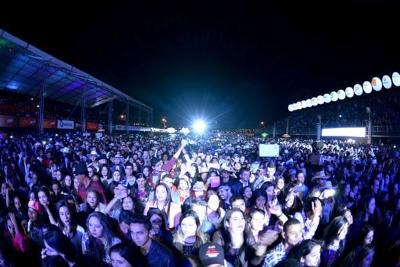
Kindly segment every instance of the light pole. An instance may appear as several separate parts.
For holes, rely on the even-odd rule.
[[[318,115],[317,118],[318,118],[317,127],[317,141],[320,141],[321,137],[321,115]]]
[[[368,133],[367,138],[367,143],[370,144],[371,144],[372,140],[372,129],[371,112],[372,112],[370,107],[366,107],[366,111],[368,115],[368,122],[367,129]]]
[[[161,121],[162,121],[164,129],[165,127],[166,129],[166,125],[167,121],[165,117],[163,117]]]

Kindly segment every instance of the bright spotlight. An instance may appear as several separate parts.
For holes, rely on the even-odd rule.
[[[207,126],[205,122],[206,121],[200,120],[198,120],[194,122],[192,128],[193,126],[193,130],[198,134],[203,134],[205,131],[207,127]]]

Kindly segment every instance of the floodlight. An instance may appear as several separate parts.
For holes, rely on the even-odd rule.
[[[341,89],[337,91],[339,100],[344,100],[346,96],[345,91]]]
[[[319,106],[320,105],[324,104],[324,97],[321,95],[320,94],[317,98]]]
[[[363,90],[366,94],[370,94],[372,91],[372,86],[370,82],[369,81],[365,81],[363,84]]]
[[[323,98],[324,96],[324,102],[326,103],[330,103],[331,102],[331,98],[330,94],[326,94],[328,93],[324,94]]]
[[[382,78],[383,87],[386,89],[390,89],[392,87],[392,83],[391,79],[388,75],[384,75]]]
[[[207,127],[207,125],[204,120],[196,120],[193,124],[192,128],[193,128],[194,131],[198,134],[203,134],[205,131]]]
[[[400,85],[400,74],[398,72],[394,72],[392,75],[392,79],[393,83],[396,87],[399,87]]]
[[[331,92],[330,94],[332,102],[336,102],[338,99],[338,93],[335,91]]]
[[[345,90],[346,97],[351,98],[354,96],[354,92],[353,88],[349,87],[348,86]]]
[[[372,86],[372,88],[376,91],[380,91],[382,88],[382,80],[381,82],[380,78],[376,77],[374,77],[371,82]]]
[[[353,91],[354,89],[354,94],[358,96],[361,96],[363,94],[363,90],[361,85],[359,84],[357,84],[355,85]]]

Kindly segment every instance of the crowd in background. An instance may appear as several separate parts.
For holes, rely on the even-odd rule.
[[[219,132],[205,137],[148,134],[112,135],[50,134],[40,138],[32,135],[10,136],[0,140],[0,266],[265,266],[400,266],[400,230],[399,149],[392,145],[349,144],[342,141],[314,142],[310,140],[282,139],[267,139],[243,134]],[[259,158],[259,143],[279,144],[279,157]]]
[[[347,127],[366,127],[370,115],[373,127],[378,125],[379,129],[375,128],[373,134],[396,135],[400,133],[399,123],[400,125],[400,114],[398,110],[400,103],[400,98],[395,89],[377,94],[366,95],[353,99],[326,104],[316,107],[308,108],[292,112],[289,115],[286,119],[276,122],[277,133],[281,133],[285,132],[288,118],[289,122],[289,134],[300,135],[315,135],[316,127],[318,120],[318,116],[321,116],[322,128]],[[370,111],[369,115],[367,111],[368,107]]]

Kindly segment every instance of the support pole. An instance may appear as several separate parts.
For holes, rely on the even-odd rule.
[[[112,134],[113,130],[113,123],[112,119],[113,111],[113,101],[110,101],[108,104],[108,130],[109,134]]]
[[[44,122],[45,104],[45,100],[46,88],[47,84],[46,79],[44,79],[41,86],[40,91],[39,109],[38,118],[38,128],[39,136],[42,136],[44,133]]]
[[[81,126],[81,130],[83,134],[86,130],[86,123],[87,119],[86,108],[87,108],[86,93],[84,89],[85,88],[82,88],[82,92],[81,107],[81,120],[80,118]]]
[[[128,102],[126,103],[125,112],[125,125],[126,133],[129,133],[129,123],[130,111],[130,107]]]
[[[277,137],[276,136],[276,124],[274,121],[273,132],[273,138]]]
[[[317,134],[316,134],[317,136],[317,141],[320,141],[321,139],[321,126],[322,128],[321,119],[322,119],[321,115],[318,115],[317,117],[318,119],[316,127],[317,129],[316,128]]]
[[[371,115],[371,111],[369,111],[368,114],[369,114],[368,125],[368,144],[371,144],[372,142],[372,124]]]
[[[289,118],[287,118],[286,130],[286,134],[289,134]]]

